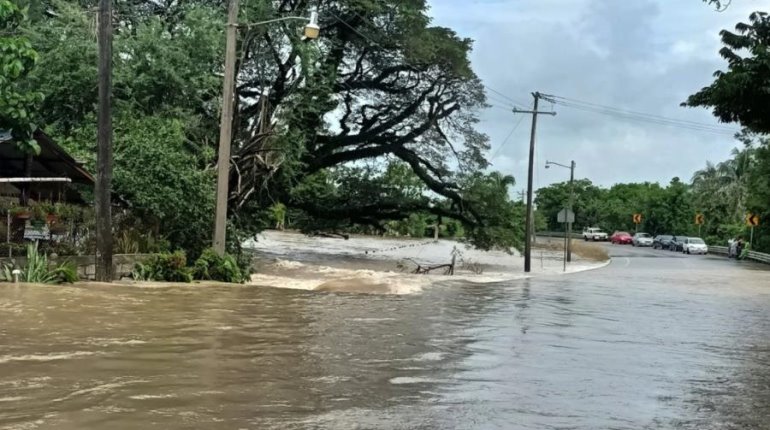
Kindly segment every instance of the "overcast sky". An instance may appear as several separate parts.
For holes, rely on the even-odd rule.
[[[698,0],[430,0],[433,24],[452,28],[462,36],[475,40],[472,61],[476,72],[488,86],[522,103],[532,104],[531,92],[535,90],[579,100],[678,119],[729,127],[716,121],[707,110],[678,107],[687,96],[712,82],[714,71],[726,66],[717,52],[721,48],[718,32],[748,18],[751,11],[769,7],[760,0],[734,0],[727,10],[720,13]],[[557,117],[543,116],[539,118],[535,176],[535,189],[569,177],[566,169],[543,169],[546,159],[567,164],[573,159],[577,162],[576,176],[606,186],[619,182],[637,182],[648,181],[666,183],[675,175],[686,181],[708,161],[723,161],[738,143],[729,136],[626,120],[580,111],[556,105]],[[498,149],[520,118],[509,111],[494,93],[488,92],[490,103],[496,106],[482,113],[480,127],[491,139],[494,168],[515,176],[518,189],[525,188],[530,118],[525,118],[505,145]]]

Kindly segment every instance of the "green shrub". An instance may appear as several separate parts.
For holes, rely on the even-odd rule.
[[[26,259],[27,257],[26,266],[20,268],[19,282],[51,284],[70,283],[78,281],[77,268],[71,263],[64,263],[52,269],[50,267],[46,254],[39,252],[37,243],[27,245]],[[13,273],[14,267],[5,265],[0,274],[0,279],[10,282],[14,281]]]
[[[192,270],[186,266],[187,261],[186,254],[182,251],[177,251],[173,253],[165,253],[153,255],[142,263],[137,263],[132,274],[135,280],[150,281],[175,282],[183,282],[188,283],[192,281]]]
[[[73,263],[69,262],[65,262],[56,267],[52,272],[56,279],[56,283],[73,283],[79,281],[79,277],[77,267]]]
[[[246,281],[248,276],[248,271],[242,270],[237,259],[232,255],[227,253],[223,256],[219,256],[212,248],[206,248],[194,264],[194,278],[200,280],[210,280],[233,283],[242,283]]]

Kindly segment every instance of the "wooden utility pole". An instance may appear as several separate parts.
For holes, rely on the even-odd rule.
[[[96,277],[98,281],[110,282],[113,278],[112,258],[113,252],[111,209],[112,151],[111,92],[112,52],[112,0],[100,0],[99,4],[98,25],[98,100],[97,175],[95,189],[96,245]]]
[[[525,110],[513,109],[513,113],[519,113],[532,114],[532,126],[529,152],[528,175],[526,214],[526,227],[524,260],[524,272],[531,272],[531,249],[532,245],[531,240],[534,230],[534,221],[532,204],[533,184],[534,162],[535,143],[537,122],[537,118],[539,114],[551,115],[556,116],[556,112],[544,112],[538,111],[539,101],[543,96],[540,92],[533,93],[534,103],[533,110],[529,111]]]
[[[228,20],[226,32],[226,50],[220,132],[217,168],[217,182],[215,220],[213,242],[213,247],[216,253],[222,256],[225,252],[227,212],[229,189],[230,155],[231,147],[234,99],[237,23],[239,8],[239,0],[230,0],[228,8]]]
[[[575,213],[575,160],[572,161],[569,166],[569,209],[574,216]],[[567,262],[570,263],[572,262],[572,223],[568,218],[567,223]]]

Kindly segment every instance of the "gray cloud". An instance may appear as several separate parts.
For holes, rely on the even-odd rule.
[[[433,23],[449,27],[476,41],[472,60],[476,71],[486,84],[523,104],[531,104],[530,92],[536,90],[595,103],[685,120],[720,125],[706,110],[680,108],[679,104],[690,94],[711,82],[713,71],[725,67],[717,52],[720,48],[718,31],[746,20],[750,12],[763,7],[760,0],[735,0],[726,12],[718,13],[698,0],[475,0],[431,0]],[[555,106],[557,117],[543,117],[538,128],[536,187],[564,180],[569,172],[543,168],[546,159],[566,163],[573,158],[578,165],[577,177],[586,177],[601,185],[632,181],[668,182],[674,175],[686,180],[708,160],[724,160],[737,142],[727,136],[624,120]],[[515,175],[519,188],[526,186],[526,166],[530,121],[527,116],[493,161],[494,168]],[[482,113],[480,128],[490,136],[494,154],[519,118],[506,109],[499,96],[489,94],[494,107]]]

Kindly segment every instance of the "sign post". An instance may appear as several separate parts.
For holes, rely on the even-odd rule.
[[[557,222],[565,224],[564,249],[564,271],[566,271],[566,266],[568,258],[569,241],[572,239],[568,237],[571,229],[569,228],[575,219],[575,215],[573,211],[568,208],[563,208],[557,215]]]
[[[701,228],[705,220],[705,218],[703,214],[699,213],[695,215],[695,224],[698,225],[698,236],[701,237]]]
[[[753,214],[748,214],[746,218],[746,223],[751,227],[750,230],[750,242],[749,246],[751,250],[753,243],[754,227],[758,226],[760,222],[760,218],[759,215]]]
[[[635,225],[635,232],[638,233],[638,227],[642,222],[642,214],[638,213],[637,213],[633,215],[633,221]]]

